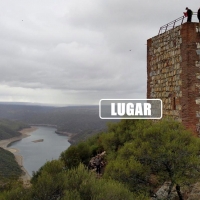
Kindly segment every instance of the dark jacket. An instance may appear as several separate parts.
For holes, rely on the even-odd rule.
[[[96,167],[97,165],[98,167],[101,163],[101,158],[97,157],[95,160]]]
[[[187,11],[187,15],[188,17],[192,16],[192,12],[189,8]]]
[[[200,9],[199,7],[197,14],[198,19],[200,20]]]

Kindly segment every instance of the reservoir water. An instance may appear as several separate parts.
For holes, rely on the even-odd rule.
[[[55,134],[56,128],[48,127],[42,127],[38,126],[36,131],[31,132],[29,137],[23,138],[22,140],[14,142],[9,145],[9,148],[15,148],[19,150],[19,154],[23,157],[23,165],[30,175],[31,177],[33,171],[36,171],[48,161],[50,161],[54,159],[58,159],[61,153],[62,152],[67,149],[70,145],[68,141],[68,137],[64,135]],[[43,138],[43,141],[38,142],[34,142],[32,141],[42,140]]]

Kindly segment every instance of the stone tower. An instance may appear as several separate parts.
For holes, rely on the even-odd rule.
[[[189,22],[191,23],[185,23],[165,32],[147,40],[147,98],[150,99],[160,98],[163,102],[163,116],[170,116],[180,121],[188,128],[192,130],[194,134],[200,136],[200,56],[198,50],[200,51],[200,33],[198,30],[199,23]]]

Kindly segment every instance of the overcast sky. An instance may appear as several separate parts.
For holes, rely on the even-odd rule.
[[[19,102],[29,102],[55,104],[98,104],[100,99],[115,98],[123,99],[128,98],[133,99],[146,98],[146,83],[147,79],[146,70],[146,40],[158,34],[159,27],[183,15],[187,6],[196,12],[200,6],[200,2],[196,0],[191,1],[181,0],[122,0],[21,0],[0,0],[0,101]],[[196,16],[193,16],[193,21],[197,21]]]

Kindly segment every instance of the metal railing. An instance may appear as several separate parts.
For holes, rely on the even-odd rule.
[[[182,16],[168,23],[167,24],[160,27],[158,35],[159,34],[161,34],[171,29],[175,28],[175,27],[183,24],[185,18],[188,18],[184,16]],[[193,12],[193,15],[197,15],[197,12]]]

